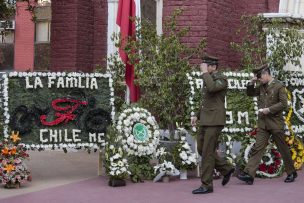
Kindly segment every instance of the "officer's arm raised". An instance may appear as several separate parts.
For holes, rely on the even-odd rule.
[[[203,76],[204,83],[206,84],[206,88],[208,92],[216,92],[226,89],[228,85],[227,80],[223,78],[220,78],[213,80],[210,74],[208,73],[204,73]]]
[[[260,88],[259,87],[255,87],[254,83],[248,83],[246,88],[246,92],[247,96],[259,96],[260,92]]]

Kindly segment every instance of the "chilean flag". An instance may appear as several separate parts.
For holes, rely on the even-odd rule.
[[[130,18],[134,19],[136,16],[136,7],[135,0],[119,0],[118,10],[116,22],[117,25],[120,26],[120,30],[122,39],[122,44],[119,50],[119,53],[122,60],[124,62],[126,66],[125,79],[130,92],[130,102],[134,102],[138,101],[139,97],[139,87],[134,84],[135,75],[134,72],[134,66],[129,64],[128,63],[128,59],[129,60],[127,55],[123,49],[124,49],[126,43],[126,39],[130,36],[134,37],[134,41],[135,39],[136,27],[135,22],[130,19]]]

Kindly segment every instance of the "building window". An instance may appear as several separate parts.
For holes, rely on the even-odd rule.
[[[152,0],[154,1],[148,0],[141,0],[141,17],[142,17],[149,20],[156,26],[157,32],[159,35],[162,34],[162,18],[163,4],[163,0]]]
[[[147,0],[143,0],[139,3],[141,3],[141,17],[145,18],[143,19],[148,19],[150,21],[155,25],[156,25],[156,1]]]
[[[160,36],[163,32],[162,28],[163,26],[162,27],[163,21],[163,0],[155,0],[156,2],[156,24],[157,32]]]
[[[51,25],[51,23],[46,21],[42,22],[37,22],[36,24],[35,37],[35,41],[39,43],[40,42],[50,42]]]

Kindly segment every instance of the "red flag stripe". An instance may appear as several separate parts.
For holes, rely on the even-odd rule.
[[[120,27],[121,36],[122,40],[122,44],[119,50],[119,53],[122,60],[126,65],[126,70],[125,79],[130,91],[130,101],[132,102],[136,102],[139,98],[139,87],[135,86],[134,81],[135,77],[134,72],[134,66],[128,64],[128,59],[127,55],[123,49],[124,49],[126,42],[126,41],[129,36],[134,36],[135,38],[136,27],[135,22],[130,19],[136,17],[136,8],[135,1],[133,0],[119,0],[118,11],[116,22]]]

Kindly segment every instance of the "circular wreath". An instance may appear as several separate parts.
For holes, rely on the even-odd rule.
[[[119,115],[116,127],[121,136],[119,137],[123,145],[123,149],[130,155],[140,156],[151,155],[155,152],[157,147],[159,144],[159,128],[155,119],[148,111],[142,108],[135,107],[126,109]]]
[[[266,177],[271,178],[280,176],[283,172],[284,168],[283,161],[281,157],[281,155],[274,144],[270,143],[267,147],[265,153],[262,158],[261,162],[257,171],[256,174],[261,177]],[[252,140],[245,150],[244,157],[246,164],[251,155],[251,150],[255,143],[255,140]]]

